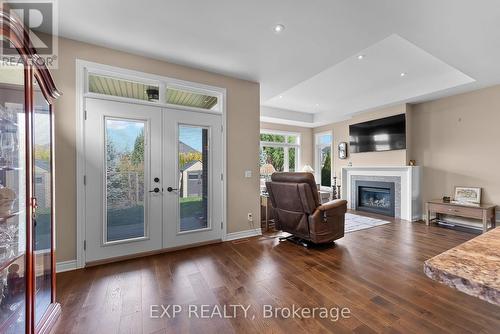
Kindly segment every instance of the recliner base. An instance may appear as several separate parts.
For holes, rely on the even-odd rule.
[[[317,248],[319,249],[328,248],[335,245],[335,241],[331,240],[333,241],[322,243],[315,243],[311,241],[298,237],[294,235],[289,235],[291,236],[283,237],[279,237],[279,241],[289,241],[295,244],[300,245],[306,248]]]
[[[309,247],[309,245],[306,240],[303,239],[293,235],[289,235],[291,236],[284,237],[280,237],[279,239],[280,243],[282,241],[289,241],[307,248]]]

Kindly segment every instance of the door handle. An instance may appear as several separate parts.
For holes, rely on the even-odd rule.
[[[168,192],[172,192],[174,190],[179,190],[176,188],[168,187],[167,190]]]
[[[157,187],[155,188],[154,189],[149,191],[150,193],[154,192],[155,193],[159,193],[160,191],[161,190]]]

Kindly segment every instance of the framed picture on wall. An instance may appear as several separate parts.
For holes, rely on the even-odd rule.
[[[454,201],[459,203],[474,204],[480,204],[481,202],[481,188],[477,187],[465,187],[457,186],[455,188]]]
[[[338,145],[338,153],[339,159],[346,159],[347,157],[347,142],[340,142]]]

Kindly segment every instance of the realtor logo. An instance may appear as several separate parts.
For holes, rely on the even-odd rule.
[[[42,1],[34,0],[29,1],[13,0],[1,2],[2,10],[9,13],[10,15],[18,17],[23,23],[25,27],[29,32],[29,37],[33,46],[42,59],[37,59],[38,62],[42,62],[48,67],[53,68],[57,68],[57,53],[58,49],[57,32],[57,11],[56,0],[46,0]],[[9,40],[2,39],[0,49],[0,54],[2,58],[2,65],[20,62],[20,57],[18,51]]]

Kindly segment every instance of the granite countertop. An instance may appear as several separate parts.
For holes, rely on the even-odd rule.
[[[471,295],[500,306],[500,227],[498,227],[428,260],[424,264],[424,272],[429,277],[465,293]]]

